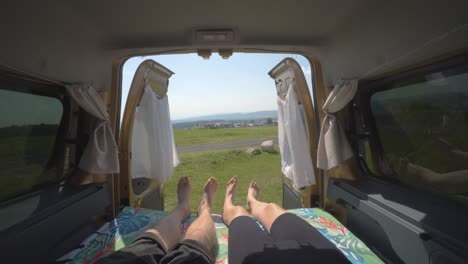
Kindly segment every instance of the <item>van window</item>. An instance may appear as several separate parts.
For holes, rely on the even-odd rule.
[[[22,194],[48,182],[57,180],[59,172],[54,161],[55,144],[63,112],[63,103],[57,98],[44,95],[12,90],[4,87],[0,87],[0,197],[0,201]]]
[[[380,141],[380,146],[384,157],[393,172],[401,182],[414,186],[466,197],[468,193],[468,74],[466,70],[455,72],[440,72],[424,76],[408,82],[396,84],[388,89],[374,93],[371,97],[371,110]]]

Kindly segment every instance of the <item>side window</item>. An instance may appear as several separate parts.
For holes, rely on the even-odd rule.
[[[58,148],[56,140],[59,133],[59,129],[64,109],[62,102],[56,97],[36,93],[27,89],[13,90],[3,83],[0,87],[0,181],[0,202],[32,190],[37,187],[59,179],[63,172],[63,168],[57,164]]]
[[[370,105],[383,157],[400,182],[416,187],[460,196],[466,199],[468,195],[468,74],[466,69],[454,71],[438,72],[418,77],[410,81],[401,82],[379,90],[371,94]]]

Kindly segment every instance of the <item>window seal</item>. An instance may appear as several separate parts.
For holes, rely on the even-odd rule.
[[[28,78],[21,78],[20,75],[10,74],[7,72],[0,70],[0,81],[4,87],[0,88],[3,90],[17,92],[39,96],[45,96],[57,99],[62,104],[62,114],[57,132],[52,152],[48,162],[56,166],[62,171],[57,171],[57,178],[38,184],[27,190],[21,191],[0,200],[0,204],[8,204],[12,202],[25,199],[40,192],[44,188],[57,184],[62,184],[69,176],[64,174],[63,166],[59,166],[57,158],[61,152],[65,153],[66,137],[69,127],[69,118],[71,109],[70,104],[70,99],[66,92],[65,87],[47,83],[34,81],[34,77]]]

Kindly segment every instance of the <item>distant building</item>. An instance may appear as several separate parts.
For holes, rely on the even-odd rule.
[[[209,123],[205,124],[205,128],[213,129],[222,128],[233,128],[235,126],[234,123],[222,122],[218,122],[214,123]]]
[[[268,126],[277,126],[278,124],[277,120],[275,119],[269,118],[267,119],[260,119],[248,121],[240,121],[242,120],[235,121],[231,121],[229,122],[220,120],[214,121],[197,122],[194,126],[191,127],[196,128],[206,128],[210,129],[233,128],[251,127]]]

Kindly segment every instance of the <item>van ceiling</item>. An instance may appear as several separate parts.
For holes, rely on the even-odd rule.
[[[131,1],[125,0],[91,0],[69,1],[58,0],[34,1],[16,0],[3,3],[0,12],[2,40],[0,44],[0,63],[57,80],[69,82],[93,82],[98,90],[110,88],[112,62],[129,56],[174,51],[193,51],[199,48],[232,48],[238,51],[261,49],[286,52],[302,52],[316,57],[322,64],[326,86],[332,85],[338,78],[351,78],[360,76],[376,66],[386,63],[457,27],[456,32],[386,67],[379,68],[379,72],[385,71],[455,50],[468,47],[468,0],[388,1],[354,0],[299,0],[293,1],[261,0],[229,0],[166,1],[150,0]],[[200,45],[192,42],[192,31],[196,29],[231,28],[235,30],[237,41],[221,45]]]

